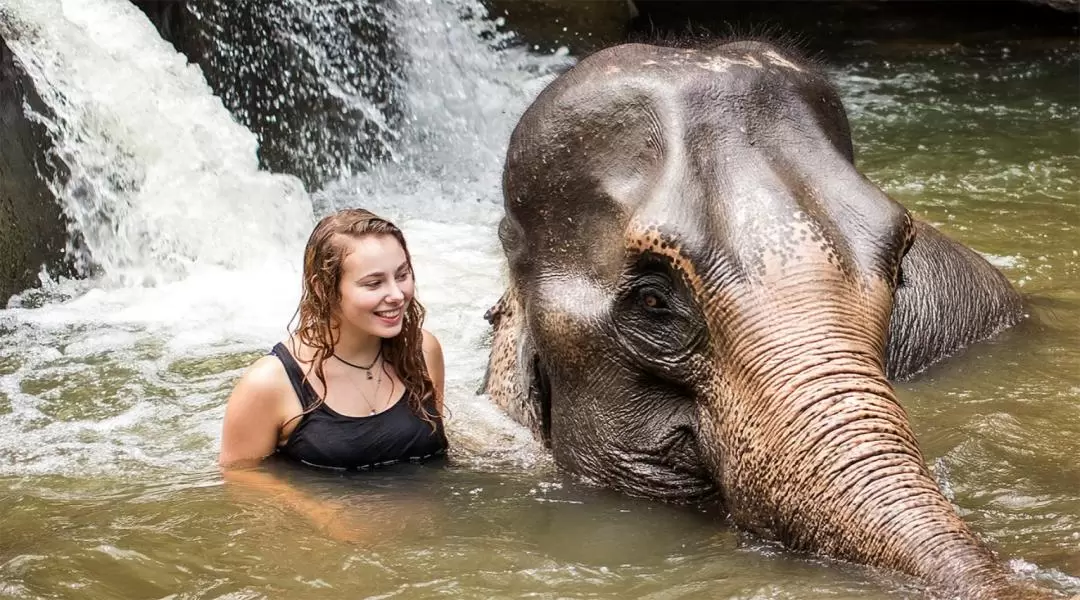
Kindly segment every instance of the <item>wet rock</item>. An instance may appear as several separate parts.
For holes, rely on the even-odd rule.
[[[187,34],[186,29],[189,25],[189,14],[186,7],[186,0],[132,0],[133,4],[140,8],[152,21],[162,38],[170,41],[184,39]]]
[[[505,19],[507,29],[516,33],[520,40],[537,51],[546,53],[565,46],[572,54],[580,55],[623,41],[627,34],[630,21],[637,13],[632,0],[485,0],[490,17]]]
[[[72,267],[65,259],[65,247],[68,239],[67,222],[47,182],[54,181],[58,171],[62,174],[65,168],[50,151],[54,143],[38,114],[49,119],[50,114],[18,58],[12,53],[4,40],[0,37],[0,308],[6,304],[11,295],[38,284],[38,274],[44,266],[51,273],[70,273]]]
[[[400,53],[394,42],[385,0],[186,0],[179,2],[135,0],[162,34],[202,70],[210,86],[240,123],[249,128],[260,139],[260,163],[269,170],[299,176],[310,189],[317,189],[329,181],[364,170],[392,154],[401,118],[399,69]]]
[[[1073,12],[1080,12],[1080,0],[1026,0],[1030,2],[1050,7],[1060,11]]]
[[[1080,0],[1011,0],[969,0],[962,2],[946,0],[821,0],[817,2],[789,2],[773,0],[733,0],[721,3],[712,3],[682,0],[636,0],[640,15],[633,24],[632,38],[702,37],[760,35],[771,37],[778,34],[797,40],[800,47],[810,51],[830,51],[855,44],[876,43],[974,44],[1043,37],[1075,36],[1078,22],[1049,7],[1051,2],[1061,5],[1080,3]]]

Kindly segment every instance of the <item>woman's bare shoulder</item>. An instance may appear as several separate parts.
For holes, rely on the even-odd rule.
[[[422,344],[423,350],[426,355],[433,351],[437,351],[441,352],[442,348],[438,339],[433,333],[426,329],[422,329],[422,336],[423,334]]]
[[[219,463],[228,468],[244,464],[254,464],[273,452],[289,410],[287,401],[290,385],[284,366],[275,355],[267,355],[256,360],[238,380],[227,401],[222,428],[222,437]]]
[[[276,355],[266,355],[258,359],[246,370],[237,383],[230,398],[230,402],[237,401],[243,402],[247,400],[262,402],[267,398],[277,399],[292,388],[282,361]]]

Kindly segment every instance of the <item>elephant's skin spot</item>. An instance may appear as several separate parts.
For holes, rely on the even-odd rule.
[[[632,222],[629,227],[625,236],[626,242],[626,249],[631,252],[642,253],[650,253],[668,258],[672,262],[672,267],[685,275],[688,283],[695,294],[701,294],[704,290],[703,282],[694,265],[683,251],[681,243],[664,235],[655,225],[644,225],[639,222]]]

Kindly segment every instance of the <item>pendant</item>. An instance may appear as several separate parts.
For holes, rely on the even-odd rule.
[[[373,377],[370,371],[367,371],[366,376],[368,380],[372,380],[373,378]]]

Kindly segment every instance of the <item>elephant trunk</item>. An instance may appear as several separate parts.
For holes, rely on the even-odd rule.
[[[980,599],[1033,598],[1049,596],[1010,581],[1002,567],[964,524],[929,473],[904,410],[898,404],[878,359],[844,353],[799,360],[797,370],[779,365],[773,385],[757,387],[756,402],[711,418],[717,429],[740,422],[740,431],[725,432],[715,458],[720,461],[721,488],[733,492],[725,499],[735,522],[795,549],[914,574],[936,588],[964,598]]]

